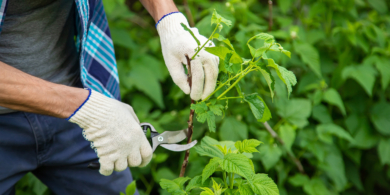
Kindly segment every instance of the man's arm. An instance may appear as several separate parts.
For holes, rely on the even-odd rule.
[[[173,1],[174,0],[139,0],[148,11],[155,21],[156,22],[166,14],[178,11],[177,7],[176,6]]]
[[[16,110],[48,115],[60,118],[67,118],[85,101],[89,94],[88,90],[52,83],[30,75],[25,73],[2,62],[0,62],[0,106]]]

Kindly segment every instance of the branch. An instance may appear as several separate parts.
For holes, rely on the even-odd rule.
[[[272,16],[273,4],[272,0],[268,0],[269,10],[269,16],[268,20],[269,18],[268,25],[268,31],[272,31],[273,21]]]
[[[295,156],[292,152],[292,151],[287,150],[287,149],[284,142],[278,135],[270,126],[267,122],[264,122],[263,124],[268,132],[270,133],[273,138],[277,139],[280,144],[285,148],[289,156],[295,164],[300,172],[303,174],[305,174],[304,168],[303,167],[300,161]]]
[[[193,128],[193,124],[194,110],[192,109],[190,109],[190,113],[188,123],[188,128],[187,143],[191,143],[192,141]],[[180,177],[184,177],[185,171],[187,167],[188,163],[189,153],[190,155],[190,149],[188,149],[185,154],[180,173]],[[187,54],[185,54],[186,60],[187,58],[188,72],[188,82],[191,90],[192,86],[192,81],[191,64],[191,60]],[[191,104],[195,104],[195,101],[191,99]]]
[[[191,27],[194,27],[195,26],[193,16],[189,7],[187,0],[183,0],[183,4],[186,14],[187,14],[189,23]]]

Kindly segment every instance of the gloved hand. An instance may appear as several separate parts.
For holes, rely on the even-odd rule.
[[[86,139],[91,142],[91,147],[95,149],[99,158],[100,166],[100,173],[107,176],[112,174],[113,170],[118,171],[124,171],[128,166],[132,167],[137,166],[141,167],[147,165],[151,160],[153,152],[151,147],[139,124],[139,121],[131,106],[116,100],[107,97],[95,91],[91,90],[90,95],[83,105],[70,117],[69,121],[78,124],[83,130],[83,134]]]
[[[181,25],[183,23],[189,27],[188,22],[184,15],[178,12],[176,13],[172,13],[163,17],[157,24],[157,29],[160,36],[163,56],[167,67],[173,80],[181,89],[184,93],[189,94],[192,99],[195,100],[204,99],[214,91],[218,75],[218,70],[219,58],[216,56],[209,53],[202,49],[191,62],[192,80],[192,85],[191,92],[182,63],[188,65],[185,56],[186,53],[190,58],[195,54],[195,50],[198,45],[189,32],[185,31]],[[206,37],[200,35],[197,28],[190,28],[202,45],[207,41]],[[209,47],[214,45],[211,41],[205,46]]]

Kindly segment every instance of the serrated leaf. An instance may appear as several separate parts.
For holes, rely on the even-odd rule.
[[[211,132],[215,132],[216,130],[215,116],[213,112],[212,111],[208,111],[207,114],[207,121],[209,129]]]
[[[244,99],[249,104],[250,108],[251,109],[253,114],[257,120],[259,120],[263,118],[264,109],[265,107],[263,103],[264,102],[260,100],[262,98],[255,94],[253,94],[251,95],[245,96]]]
[[[232,22],[231,21],[224,18],[217,13],[216,10],[214,10],[212,16],[211,20],[211,24],[217,24],[221,23],[221,22],[226,24],[227,26],[231,26],[232,24]]]
[[[227,188],[223,189],[222,186],[222,184],[218,184],[212,177],[212,183],[213,181],[212,187],[214,190],[214,195],[221,195],[226,189]]]
[[[195,150],[199,155],[204,156],[208,156],[212,158],[216,157],[223,158],[224,154],[217,148],[214,146],[219,145],[219,142],[216,140],[208,136],[205,136],[201,141],[201,143],[194,147]]]
[[[287,87],[288,92],[288,96],[291,94],[292,90],[292,86],[294,86],[297,82],[296,78],[293,72],[289,71],[283,67],[275,63],[273,59],[267,59],[268,63],[268,66],[273,67],[275,70],[279,78],[284,82]]]
[[[240,195],[253,195],[255,194],[252,189],[251,190],[250,184],[243,184],[239,186],[239,191]]]
[[[191,109],[196,111],[194,112],[196,113],[203,113],[207,111],[208,109],[208,108],[205,102],[201,102],[196,104],[191,104]]]
[[[204,183],[216,170],[222,161],[222,159],[217,157],[213,158],[212,158],[209,162],[204,168],[202,172],[202,183]]]
[[[255,148],[258,146],[263,142],[261,142],[255,139],[248,139],[250,140],[237,141],[235,144],[236,149],[241,153],[249,153],[260,152]]]
[[[265,174],[257,174],[253,176],[252,180],[253,186],[252,190],[257,194],[262,195],[279,195],[279,190],[277,186],[273,180]]]
[[[172,181],[173,180],[162,179],[160,180],[160,184],[161,188],[166,190],[172,194],[173,195],[185,195],[186,193],[182,188],[184,183],[190,179],[189,177],[180,177],[178,178],[177,178]]]
[[[303,61],[304,62],[309,66],[318,77],[322,77],[321,75],[321,71],[319,57],[319,53],[316,48],[307,43],[304,43],[294,42],[294,46],[295,50],[301,57]]]
[[[263,117],[260,119],[256,121],[261,122],[262,122],[262,123],[267,121],[271,119],[272,117],[271,113],[268,107],[263,99],[260,100],[262,101],[265,108],[264,109]]]
[[[219,136],[221,139],[222,140],[230,140],[235,141],[245,139],[247,139],[248,135],[248,129],[246,124],[240,121],[239,121],[234,117],[229,116],[224,119],[220,127]]]
[[[249,159],[244,155],[243,154],[239,154],[229,153],[224,156],[221,166],[222,169],[226,171],[231,173],[235,173],[240,175],[245,178],[251,178],[254,173],[252,169],[251,168],[251,164],[249,163]]]
[[[343,69],[342,74],[343,79],[351,78],[357,81],[363,88],[367,93],[370,97],[372,95],[372,91],[375,81],[375,79],[377,72],[372,66],[366,65],[361,65],[359,66],[349,66]]]
[[[134,194],[136,190],[136,182],[134,179],[126,188],[126,195],[134,195]]]
[[[189,32],[194,39],[197,43],[198,46],[202,45],[200,43],[200,42],[194,34],[191,29],[187,27],[184,23],[181,23],[181,25],[184,29],[185,31]]]
[[[330,104],[337,106],[341,111],[343,115],[346,115],[346,113],[344,105],[341,97],[338,92],[334,89],[332,88],[328,88],[323,94],[323,100]]]
[[[213,191],[210,189],[205,187],[201,187],[202,190],[205,190],[201,192],[200,195],[214,195]]]
[[[203,182],[202,181],[202,176],[194,176],[196,177],[192,178],[186,187],[186,189],[184,189],[188,192],[193,189],[196,188],[197,188],[201,187]]]
[[[331,144],[333,142],[332,139],[331,135],[337,136],[339,138],[344,139],[352,143],[354,142],[354,140],[348,132],[341,127],[337,125],[330,123],[328,124],[321,124],[316,127],[316,130],[318,134],[320,140],[325,141],[323,142]]]
[[[311,103],[309,100],[305,99],[292,99],[290,100],[283,100],[279,101],[276,105],[278,112],[278,114],[292,124],[293,124],[301,128],[305,127],[308,123],[308,119],[311,113],[312,108]]]
[[[307,183],[303,186],[304,192],[305,192],[309,195],[328,195],[332,194],[327,188],[324,184],[324,183],[321,179],[317,178],[313,178]]]
[[[224,106],[223,106],[220,104],[216,104],[214,105],[210,105],[209,108],[214,114],[218,116],[222,116],[223,112]]]

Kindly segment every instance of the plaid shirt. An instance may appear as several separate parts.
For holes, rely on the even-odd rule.
[[[84,86],[85,87],[90,88],[107,96],[118,99],[120,98],[118,73],[117,70],[113,43],[111,38],[107,20],[101,0],[75,0],[77,11],[76,23],[77,27],[77,39],[76,44],[80,53],[80,64],[81,80]],[[0,34],[6,13],[7,4],[8,0],[0,0]]]

